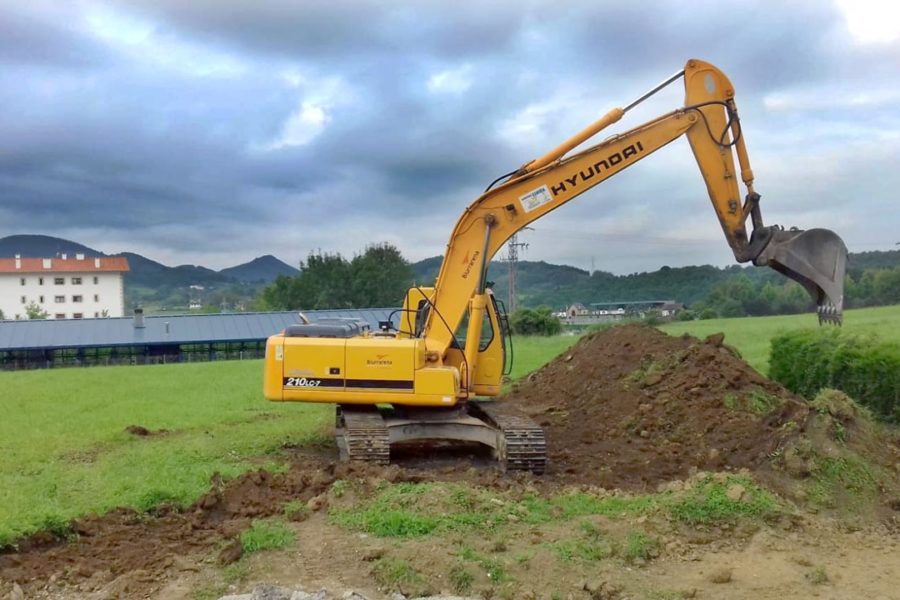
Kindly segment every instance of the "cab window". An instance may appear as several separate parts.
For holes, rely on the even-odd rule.
[[[479,352],[486,350],[493,340],[494,335],[494,331],[491,319],[489,313],[485,312],[483,320],[479,346]],[[468,325],[469,315],[468,311],[464,316],[457,330],[455,337],[461,350],[465,348],[468,330]]]

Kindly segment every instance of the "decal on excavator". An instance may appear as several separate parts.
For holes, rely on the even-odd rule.
[[[645,149],[640,141],[639,141],[624,148],[621,152],[617,152],[597,162],[589,167],[587,171],[582,170],[570,177],[566,177],[557,184],[550,188],[554,196],[567,191],[570,187],[575,188],[579,182],[586,182],[594,176],[636,156]]]
[[[520,204],[526,213],[538,208],[544,204],[549,203],[553,199],[547,186],[544,185],[519,197]]]
[[[472,268],[475,264],[477,259],[481,252],[476,250],[472,255],[466,267],[466,268],[462,274],[462,278],[464,279],[468,278]]]

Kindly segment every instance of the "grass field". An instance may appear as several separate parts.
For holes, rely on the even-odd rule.
[[[210,477],[217,471],[227,479],[260,464],[277,464],[279,449],[287,442],[297,443],[330,435],[332,406],[265,402],[261,393],[262,360],[132,367],[101,367],[0,373],[2,419],[0,423],[0,546],[36,529],[60,527],[73,517],[123,506],[145,509],[166,501],[188,504],[208,489]],[[578,340],[573,335],[550,338],[516,337],[513,377],[519,377],[543,364]],[[142,437],[125,432],[129,425],[139,425],[152,431],[167,430],[165,434]]]
[[[261,396],[262,361],[227,362],[135,367],[105,367],[0,373],[2,419],[0,423],[0,546],[36,529],[61,527],[71,518],[124,505],[144,510],[166,500],[186,504],[207,491],[211,475],[217,471],[227,479],[255,466],[277,464],[282,445],[324,438],[331,420],[331,406],[268,403]],[[727,342],[737,347],[756,368],[766,372],[770,336],[791,329],[816,326],[813,314],[796,316],[699,321],[664,325],[663,330],[674,335],[687,332],[700,337],[724,330]],[[513,377],[517,379],[547,362],[578,341],[574,335],[548,338],[516,337]],[[848,311],[844,326],[851,331],[874,332],[888,339],[900,339],[900,306]],[[124,431],[131,424],[166,433],[142,437]]]
[[[717,332],[725,332],[725,342],[739,349],[745,360],[762,373],[767,374],[769,355],[769,341],[776,335],[793,330],[818,327],[815,315],[810,314],[722,319],[668,323],[659,328],[672,335],[687,333],[701,338]],[[850,310],[845,312],[843,328],[848,331],[866,334],[875,334],[884,339],[900,342],[900,305]]]
[[[148,508],[166,500],[188,503],[208,489],[210,476],[217,471],[227,478],[263,462],[287,441],[302,441],[321,435],[332,414],[330,406],[268,403],[261,396],[261,361],[229,362],[135,367],[105,367],[0,373],[3,417],[0,421],[0,545],[24,533],[47,526],[57,527],[73,517],[92,512],[102,512],[117,506]],[[142,437],[124,432],[132,424],[152,430],[166,429],[167,433]]]

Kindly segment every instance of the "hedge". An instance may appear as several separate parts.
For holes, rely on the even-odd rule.
[[[777,336],[771,340],[770,367],[770,378],[782,383],[786,388],[811,400],[824,388],[839,389],[870,409],[882,419],[900,423],[900,344],[885,342],[873,336],[856,335],[833,329],[829,330],[799,330]]]

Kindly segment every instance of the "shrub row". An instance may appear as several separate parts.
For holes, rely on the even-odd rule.
[[[884,342],[875,337],[849,334],[840,330],[800,330],[779,335],[771,340],[770,377],[781,383],[790,390],[811,400],[823,388],[839,389],[870,409],[882,419],[900,422],[900,344]]]

